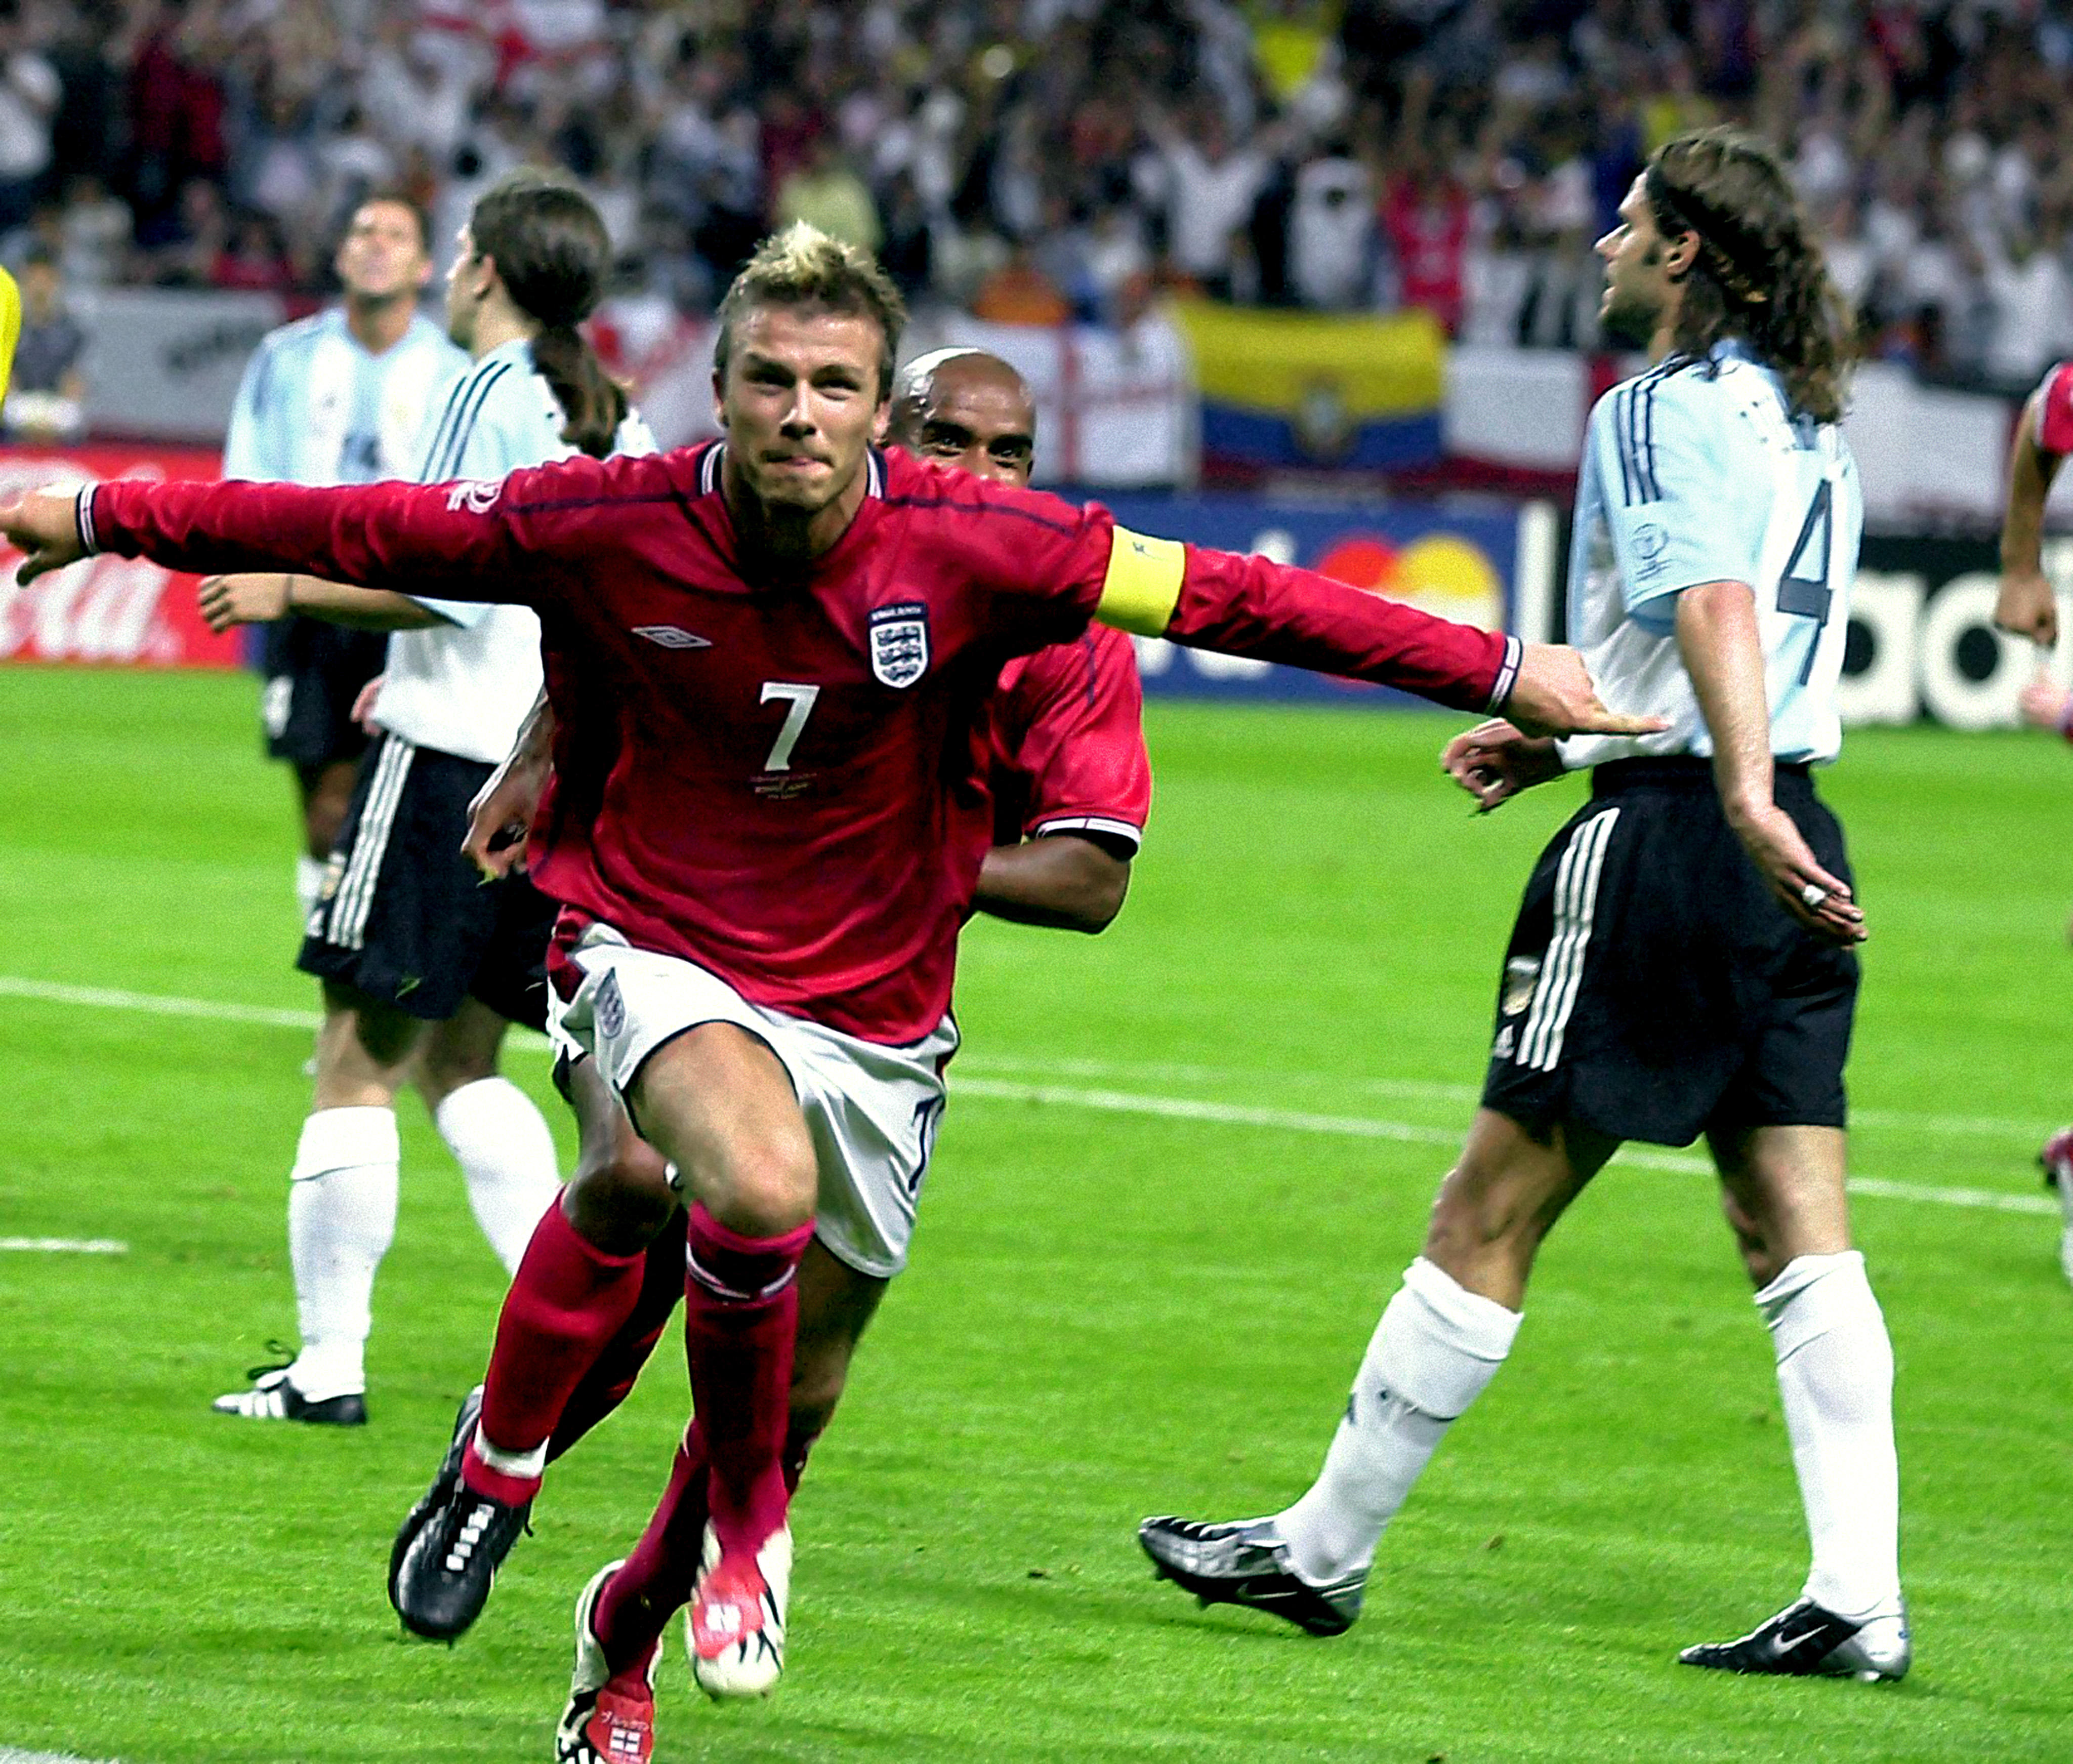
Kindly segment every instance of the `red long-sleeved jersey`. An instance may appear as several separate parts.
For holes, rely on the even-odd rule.
[[[1502,705],[1517,671],[1519,645],[1265,559],[1146,540],[1118,528],[1105,509],[984,482],[893,452],[869,456],[868,493],[850,528],[803,580],[781,586],[743,576],[717,443],[647,457],[560,460],[490,482],[311,488],[281,484],[122,482],[89,488],[78,504],[87,546],[204,573],[271,567],[450,599],[523,603],[541,616],[547,689],[557,715],[556,796],[530,847],[534,878],[549,895],[617,929],[633,943],[703,965],[755,1001],[883,1044],[921,1039],[948,1010],[958,928],[986,842],[971,838],[971,765],[984,701],[1010,657],[1076,637],[1098,604],[1156,607],[1173,641],[1387,682],[1477,712]]]

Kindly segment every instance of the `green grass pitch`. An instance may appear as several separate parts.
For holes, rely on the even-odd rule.
[[[1321,1644],[1250,1613],[1202,1612],[1148,1576],[1131,1528],[1147,1512],[1243,1515],[1289,1499],[1313,1474],[1376,1313],[1411,1254],[1479,1077],[1502,936],[1534,851],[1576,799],[1560,786],[1478,821],[1436,772],[1445,719],[1158,707],[1150,721],[1160,794],[1128,909],[1099,940],[985,924],[969,935],[959,996],[966,1038],[912,1268],[889,1297],[800,1498],[791,1671],[768,1705],[716,1710],[694,1695],[674,1630],[660,1690],[658,1760],[864,1760],[1807,1761],[2071,1759],[2072,1306],[2031,1158],[2041,1135],[2073,1112],[2064,922],[2073,890],[2063,810],[2073,756],[2042,738],[1860,734],[1826,787],[1848,825],[1873,932],[1853,1069],[1857,1227],[1894,1330],[1916,1673],[1901,1687],[1722,1680],[1673,1664],[1679,1644],[1738,1632],[1795,1593],[1805,1553],[1766,1341],[1703,1176],[1678,1155],[1615,1164],[1550,1243],[1513,1362],[1450,1439],[1387,1539],[1357,1630]],[[406,1103],[403,1217],[377,1292],[369,1428],[346,1437],[236,1424],[207,1409],[292,1321],[283,1236],[285,1173],[307,1092],[300,1067],[312,989],[294,972],[288,785],[258,758],[249,679],[11,670],[0,672],[0,1237],[119,1239],[122,1255],[0,1251],[0,1759],[15,1750],[133,1764],[322,1764],[545,1760],[567,1679],[571,1602],[594,1567],[632,1544],[660,1486],[686,1399],[680,1357],[666,1350],[630,1407],[555,1474],[479,1629],[452,1651],[405,1643],[382,1597],[387,1539],[439,1455],[455,1401],[479,1374],[502,1281],[422,1112]],[[569,1139],[536,1049],[509,1061]],[[144,1007],[168,999],[234,1007],[230,1021]]]

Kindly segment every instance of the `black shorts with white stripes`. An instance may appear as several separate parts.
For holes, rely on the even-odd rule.
[[[360,690],[383,669],[387,640],[385,633],[348,629],[307,617],[291,616],[263,627],[262,718],[269,756],[307,768],[357,760],[367,748],[368,739],[350,715]]]
[[[485,883],[460,851],[470,802],[493,768],[383,735],[362,764],[347,820],[327,870],[319,904],[311,916],[298,963],[302,971],[338,982],[414,1016],[442,1021],[472,995],[513,1021],[543,1028],[546,1012],[545,958],[557,908],[523,876]]]
[[[1614,762],[1596,769],[1592,798],[1545,849],[1529,881],[1506,954],[1483,1103],[1533,1127],[1571,1121],[1617,1138],[1682,1146],[1708,1129],[1774,1125],[1844,1125],[1844,1076],[1858,981],[1857,958],[1803,931],[1774,898],[1725,821],[1706,760],[1679,758]],[[1817,797],[1806,769],[1779,767],[1775,793],[1824,868],[1853,884],[1839,822]]]

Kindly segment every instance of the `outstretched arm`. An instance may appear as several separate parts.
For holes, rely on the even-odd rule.
[[[615,496],[599,479],[600,462],[579,459],[520,471],[497,484],[378,484],[324,488],[239,481],[117,482],[32,492],[0,502],[0,532],[26,554],[18,578],[24,583],[97,552],[147,557],[167,567],[204,575],[285,570],[332,582],[363,587],[402,581],[438,599],[530,604],[552,544],[563,539],[594,550],[609,525],[592,513],[569,522],[558,512],[591,509]]]
[[[377,631],[425,629],[449,622],[410,597],[389,591],[328,582],[289,572],[267,571],[212,576],[199,585],[198,604],[205,621],[219,633],[242,624],[271,622],[295,613],[352,629]]]
[[[1601,703],[1581,657],[1567,646],[1534,644],[1443,619],[1293,566],[1139,535],[1117,527],[1095,616],[1106,624],[1185,644],[1393,686],[1453,708],[1505,715],[1527,735],[1649,733],[1666,727],[1659,718],[1614,713]]]
[[[1995,616],[1996,625],[2013,634],[2028,637],[2046,649],[2055,644],[2058,633],[2056,600],[2042,568],[2041,551],[2044,505],[2063,455],[2045,447],[2042,439],[2046,402],[2057,380],[2073,370],[2062,366],[2026,404],[2011,447],[2007,494],[2001,539],[2001,579]]]

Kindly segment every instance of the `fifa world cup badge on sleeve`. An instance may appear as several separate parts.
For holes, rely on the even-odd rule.
[[[884,686],[897,689],[912,686],[926,672],[929,658],[928,608],[921,602],[892,604],[873,610],[869,616],[869,660],[873,676]]]

